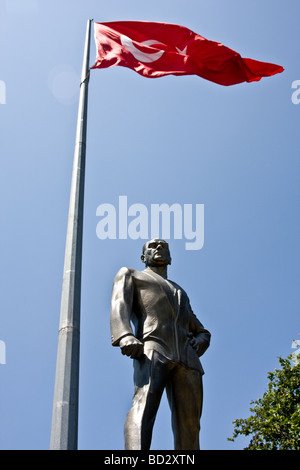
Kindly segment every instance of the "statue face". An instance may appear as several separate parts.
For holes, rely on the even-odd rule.
[[[168,243],[163,240],[159,239],[153,239],[148,242],[144,245],[143,254],[141,257],[142,261],[148,266],[165,266],[171,263],[171,257]]]

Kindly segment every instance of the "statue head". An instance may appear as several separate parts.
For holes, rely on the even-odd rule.
[[[154,238],[144,244],[143,249],[143,254],[141,255],[141,259],[145,264],[147,266],[156,266],[154,267],[162,266],[166,266],[171,264],[171,257],[169,249],[169,246],[167,242],[163,240],[158,238]]]

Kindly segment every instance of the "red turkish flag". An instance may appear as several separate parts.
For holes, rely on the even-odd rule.
[[[203,78],[222,85],[231,85],[243,82],[257,81],[264,77],[270,76],[279,73],[284,70],[281,66],[249,59],[242,58],[239,53],[217,42],[208,40],[185,27],[173,24],[151,22],[121,21],[119,22],[95,23],[94,28],[97,53],[96,62],[92,68],[105,68],[117,65],[127,67],[146,77],[153,78],[169,75],[197,75]]]

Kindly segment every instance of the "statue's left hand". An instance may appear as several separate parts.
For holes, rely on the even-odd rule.
[[[197,351],[199,346],[199,342],[200,343],[198,338],[196,337],[191,333],[188,334],[189,338],[189,342],[192,347]]]

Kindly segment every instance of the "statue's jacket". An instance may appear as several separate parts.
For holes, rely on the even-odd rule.
[[[147,267],[143,272],[128,268],[121,268],[115,277],[112,294],[110,319],[112,346],[118,346],[119,342],[124,336],[133,335],[144,344],[144,353],[155,350],[162,354],[172,362],[179,363],[188,368],[197,370],[204,373],[199,357],[205,352],[209,345],[210,339],[210,334],[196,317],[191,308],[188,296],[182,288],[172,281],[163,278]],[[199,344],[197,351],[190,345],[191,336],[197,337]],[[131,324],[136,328],[134,333]]]

